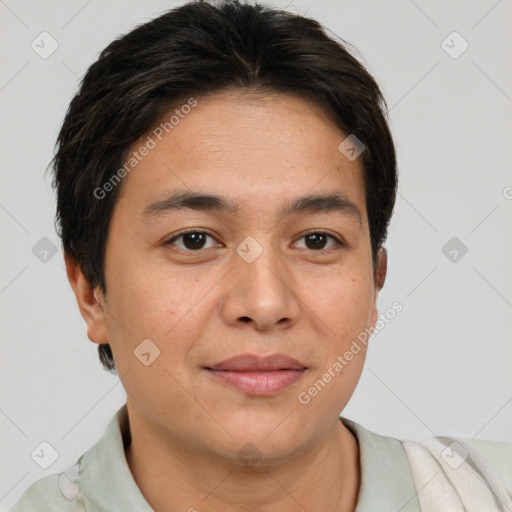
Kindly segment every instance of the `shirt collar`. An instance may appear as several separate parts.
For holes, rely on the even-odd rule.
[[[123,512],[154,512],[142,494],[131,472],[125,456],[124,443],[128,442],[129,436],[127,408],[125,402],[110,421],[102,438],[80,458],[80,476],[75,480],[84,495],[85,510],[123,510]]]
[[[355,512],[372,512],[376,510],[383,512],[420,512],[419,504],[415,487],[407,458],[401,442],[397,439],[377,434],[367,430],[353,421],[340,417],[340,421],[352,432],[358,441],[361,478],[361,484],[358,496],[358,501]]]

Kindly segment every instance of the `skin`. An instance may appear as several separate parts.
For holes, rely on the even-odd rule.
[[[200,511],[354,511],[360,484],[359,452],[356,439],[338,418],[352,395],[364,366],[365,348],[305,406],[297,400],[298,392],[306,391],[344,354],[358,334],[375,324],[378,317],[376,301],[386,275],[386,252],[381,250],[375,270],[373,266],[361,160],[349,161],[337,148],[346,136],[316,104],[297,96],[280,94],[255,94],[227,91],[198,99],[198,104],[124,179],[110,224],[105,259],[106,295],[91,287],[72,258],[66,256],[67,274],[93,343],[110,343],[120,378],[126,391],[132,441],[125,453],[134,478],[151,507],[157,512]],[[265,355],[279,352],[296,358],[309,368],[297,383],[273,396],[252,396],[212,378],[203,368],[242,353]],[[238,213],[173,210],[147,220],[141,216],[146,206],[166,193],[185,189],[222,195],[239,204]],[[277,217],[277,208],[303,194],[340,192],[358,207],[362,219],[335,211]],[[187,249],[187,237],[166,242],[186,228],[196,228],[211,235],[200,250]],[[254,238],[264,250],[256,260],[248,264],[235,250],[248,235]],[[147,367],[133,353],[142,340],[149,338],[160,349],[160,355]],[[346,242],[345,248],[329,238],[317,249],[304,234],[323,231]],[[248,464],[237,455],[248,442],[257,450],[256,464]]]

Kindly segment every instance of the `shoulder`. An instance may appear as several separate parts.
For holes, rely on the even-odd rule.
[[[403,440],[402,444],[407,455],[414,481],[418,489],[426,488],[420,498],[428,511],[432,505],[441,506],[442,503],[451,502],[455,503],[464,502],[478,504],[477,509],[496,510],[496,500],[512,508],[512,443],[499,441],[479,440],[460,437],[439,436],[417,441]]]
[[[368,430],[353,422],[342,418],[343,423],[355,433],[360,446],[360,457],[362,473],[362,482],[360,500],[364,505],[361,510],[374,510],[378,504],[370,499],[366,499],[366,494],[374,494],[381,498],[386,495],[388,500],[394,500],[393,492],[405,488],[409,497],[401,496],[402,504],[398,506],[397,510],[407,502],[407,510],[434,512],[449,510],[464,510],[463,504],[471,504],[473,510],[502,510],[501,504],[512,511],[512,443],[508,442],[443,436],[432,437],[418,441],[383,436]],[[409,499],[416,494],[415,499]]]
[[[112,444],[122,445],[122,441],[116,439],[116,434],[119,430],[118,419],[123,409],[122,406],[111,420],[104,435],[88,450],[80,456],[75,464],[61,472],[47,475],[31,484],[23,493],[10,512],[83,512],[91,508],[88,498],[89,492],[85,493],[81,491],[82,480],[86,480],[86,489],[90,489],[94,492],[105,489],[94,482],[91,486],[87,488],[88,479],[92,479],[101,472],[102,457],[110,459],[116,455],[113,451]],[[109,454],[102,456],[102,452],[110,450]],[[100,482],[104,481],[100,477]]]
[[[508,493],[512,496],[512,442],[488,440],[463,438],[459,438],[464,442],[473,447],[485,458],[496,474],[504,485]]]
[[[125,512],[152,512],[151,508],[143,496],[134,479],[125,457],[124,440],[128,439],[129,428],[126,404],[119,408],[110,421],[103,435],[94,445],[81,455],[73,466],[62,472],[48,475],[32,484],[23,494],[10,512],[92,512],[118,510]]]
[[[76,503],[74,500],[76,496],[76,487],[68,473],[68,472],[50,474],[36,481],[28,487],[10,511],[11,512],[77,512]]]

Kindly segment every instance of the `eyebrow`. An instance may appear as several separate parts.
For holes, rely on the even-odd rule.
[[[144,209],[141,216],[143,220],[150,220],[163,215],[173,210],[191,209],[196,211],[234,214],[239,211],[239,206],[228,198],[216,195],[190,191],[176,191],[147,205]],[[338,212],[356,219],[362,226],[362,214],[356,205],[340,192],[331,194],[312,194],[301,196],[282,205],[277,214],[279,218],[296,214],[319,213]]]

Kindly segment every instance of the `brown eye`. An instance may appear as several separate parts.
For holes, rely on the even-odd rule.
[[[327,238],[325,234],[317,233],[313,233],[305,236],[306,241],[306,245],[311,249],[320,249],[324,248],[327,241]]]
[[[204,249],[208,237],[214,240],[212,236],[205,232],[201,231],[187,231],[176,235],[172,238],[166,242],[166,245],[174,245],[179,248],[186,250],[193,251]],[[181,238],[181,243],[174,243],[180,240]]]
[[[183,241],[185,246],[189,249],[198,249],[203,248],[206,238],[203,233],[188,233],[183,236]]]
[[[344,246],[344,244],[334,236],[324,232],[312,232],[303,236],[300,240],[305,240],[305,248],[316,251],[323,250],[323,249],[328,250],[334,247],[339,246]],[[326,247],[329,243],[330,240],[333,241],[330,246]]]

